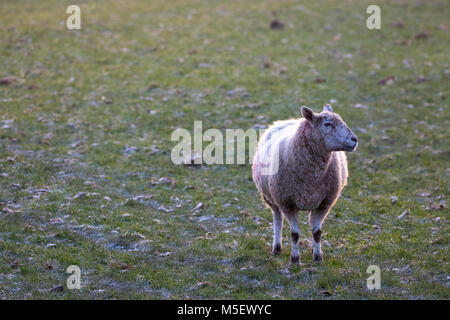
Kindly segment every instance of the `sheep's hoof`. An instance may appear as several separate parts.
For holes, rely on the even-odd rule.
[[[323,257],[322,254],[318,253],[313,253],[313,260],[316,262],[321,262],[323,261]]]
[[[272,254],[275,255],[281,255],[282,250],[281,249],[281,244],[277,244],[273,247]]]
[[[299,256],[293,257],[295,256],[291,256],[290,259],[291,266],[292,265],[300,265],[300,258]]]

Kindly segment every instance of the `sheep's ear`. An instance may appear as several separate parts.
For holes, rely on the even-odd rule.
[[[332,108],[331,105],[327,104],[324,106],[323,107],[323,111],[325,111],[332,112]]]
[[[302,106],[301,108],[301,112],[304,118],[309,121],[312,121],[314,115],[313,111],[309,108],[305,106]]]

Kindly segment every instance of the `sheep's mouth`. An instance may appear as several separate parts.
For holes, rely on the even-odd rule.
[[[355,151],[358,145],[358,143],[350,144],[346,144],[348,143],[344,144],[344,151],[351,152]]]

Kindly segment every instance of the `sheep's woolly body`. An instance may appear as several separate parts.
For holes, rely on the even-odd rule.
[[[267,205],[276,205],[284,214],[289,214],[293,211],[300,210],[310,210],[318,208],[324,200],[331,205],[335,202],[346,182],[348,173],[346,156],[343,151],[339,151],[328,153],[320,148],[314,152],[314,143],[310,136],[314,134],[305,119],[293,119],[282,121],[277,121],[265,131],[260,140],[253,164],[253,177],[257,187]],[[261,175],[261,168],[271,166],[274,161],[278,161],[278,172],[272,175]]]

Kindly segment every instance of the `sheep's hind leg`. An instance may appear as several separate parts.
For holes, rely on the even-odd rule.
[[[273,208],[272,206],[273,220],[273,229],[274,233],[273,240],[273,249],[272,253],[275,255],[281,254],[281,250],[282,248],[281,244],[281,240],[283,224],[283,220],[284,218],[282,214],[278,208]]]
[[[323,261],[323,256],[321,247],[321,243],[322,225],[324,220],[328,213],[329,209],[320,209],[314,210],[310,212],[310,225],[312,234],[313,242],[313,257],[314,261]]]
[[[300,264],[299,251],[299,230],[297,214],[298,213],[294,212],[287,215],[287,217],[290,225],[291,233],[291,256],[290,258],[291,264]]]

